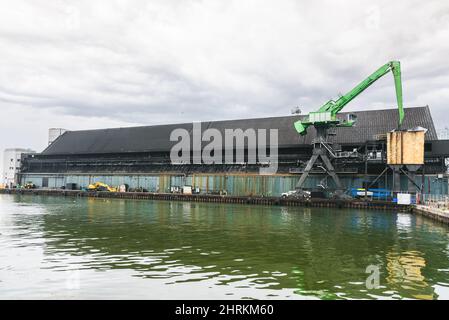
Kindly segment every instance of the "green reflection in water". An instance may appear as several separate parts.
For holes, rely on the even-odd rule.
[[[195,293],[200,284],[214,292],[214,297],[281,298],[308,297],[324,299],[371,298],[411,298],[426,299],[449,298],[447,289],[436,292],[435,288],[445,288],[449,285],[448,227],[408,214],[377,211],[295,208],[178,202],[84,199],[20,196],[0,196],[0,241],[8,250],[0,248],[0,257],[9,258],[0,260],[0,271],[12,280],[17,269],[38,274],[45,271],[45,277],[36,283],[32,281],[22,287],[37,292],[43,289],[56,273],[74,269],[81,270],[83,283],[87,284],[91,281],[104,281],[108,276],[120,278],[120,288],[109,285],[111,289],[127,292],[125,297],[133,298],[133,291],[137,280],[144,284],[161,283],[157,290],[189,285],[192,289],[185,298],[203,297]],[[16,258],[13,253],[33,247],[42,248],[41,260],[38,266]],[[368,275],[365,271],[370,264],[380,268],[380,288],[367,290],[365,283]],[[0,290],[0,298],[7,289],[3,286]],[[18,289],[17,296],[25,293]]]

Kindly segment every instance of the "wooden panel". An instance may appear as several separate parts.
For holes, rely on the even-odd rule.
[[[387,163],[393,165],[410,164],[414,164],[419,165],[424,163],[424,143],[425,131],[405,131],[403,132],[399,131],[397,132],[389,132],[387,135]]]

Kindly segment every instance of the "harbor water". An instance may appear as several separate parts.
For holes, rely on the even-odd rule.
[[[0,299],[449,299],[449,227],[420,216],[397,212],[355,209],[311,208],[231,204],[88,198],[52,197],[24,195],[0,195]]]

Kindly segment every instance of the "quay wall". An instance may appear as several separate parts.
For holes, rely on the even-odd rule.
[[[347,208],[405,211],[409,212],[412,206],[404,205],[398,205],[394,203],[383,201],[342,200],[328,199],[310,199],[306,200],[292,199],[285,199],[277,197],[258,197],[236,196],[205,195],[197,194],[193,195],[164,193],[136,192],[91,192],[72,190],[48,189],[1,189],[0,194],[32,195],[47,196],[80,197],[107,198],[145,200],[185,201],[198,202],[225,203],[241,204],[264,205],[293,206],[314,207]]]
[[[437,221],[447,224],[449,224],[449,212],[442,209],[423,205],[417,205],[412,208],[412,213],[424,216]]]

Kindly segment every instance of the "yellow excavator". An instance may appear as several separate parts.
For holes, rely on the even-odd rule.
[[[104,191],[113,192],[117,192],[117,188],[111,187],[108,185],[104,183],[99,182],[95,182],[97,183],[91,184],[88,187],[88,191]]]

